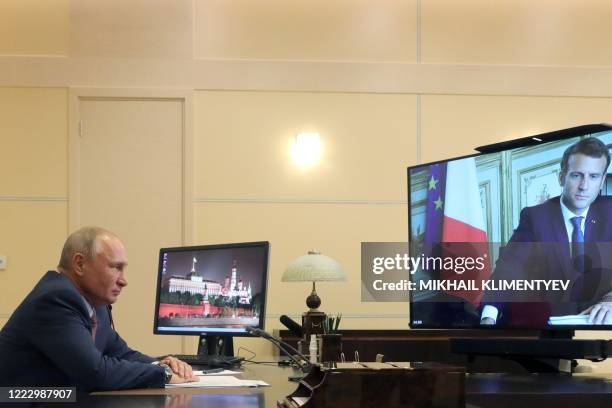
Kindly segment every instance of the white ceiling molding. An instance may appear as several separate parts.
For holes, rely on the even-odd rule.
[[[317,61],[216,60],[203,60],[46,57],[0,56],[0,86],[55,87],[179,88],[184,89],[276,91],[350,92],[429,94],[451,94],[612,97],[612,68],[480,65],[452,65]]]

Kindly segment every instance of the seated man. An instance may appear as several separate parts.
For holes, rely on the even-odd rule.
[[[112,326],[110,308],[126,285],[125,271],[127,259],[123,244],[112,232],[96,227],[85,227],[71,234],[65,242],[57,271],[48,271],[18,307],[0,332],[0,359],[2,366],[0,373],[0,386],[76,386],[78,391],[105,390],[152,387],[164,387],[166,383],[178,383],[197,380],[190,366],[173,357],[167,357],[159,361],[129,348]]]
[[[610,157],[607,147],[597,138],[586,138],[569,147],[563,154],[559,176],[562,194],[539,205],[525,208],[521,211],[519,224],[497,261],[493,279],[506,280],[529,279],[556,280],[568,280],[571,284],[568,292],[541,291],[537,294],[487,292],[483,300],[484,307],[481,316],[481,324],[489,325],[499,323],[516,326],[545,326],[551,316],[582,314],[589,317],[585,320],[590,324],[612,324],[612,259],[610,248],[612,244],[612,198],[598,195],[604,184]]]

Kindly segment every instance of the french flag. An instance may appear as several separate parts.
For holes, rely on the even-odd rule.
[[[447,163],[446,185],[443,226],[442,242],[488,242],[480,200],[476,170],[475,158],[471,157]]]
[[[445,199],[442,226],[442,243],[460,243],[445,246],[448,250],[443,250],[443,256],[460,257],[484,258],[484,269],[475,268],[460,274],[455,271],[442,270],[440,275],[440,279],[472,280],[476,282],[477,287],[481,287],[481,282],[491,276],[491,269],[487,235],[480,198],[475,159],[472,157],[456,160],[447,163],[445,189]],[[462,298],[475,305],[479,304],[483,295],[482,291],[468,290],[464,291],[453,291],[451,294]]]

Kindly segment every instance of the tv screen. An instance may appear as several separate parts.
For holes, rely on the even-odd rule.
[[[561,132],[563,138],[531,138],[520,147],[504,142],[488,153],[408,167],[408,192],[410,255],[418,264],[409,276],[415,287],[410,292],[410,323],[412,328],[469,328],[482,327],[566,329],[612,329],[612,180],[609,164],[609,151],[612,144],[612,131],[608,129],[594,133]]]
[[[238,336],[247,334],[246,328],[251,326],[263,329],[265,318],[266,292],[269,246],[268,242],[228,244],[167,248],[160,249],[154,325],[154,334],[186,334],[198,335],[202,334]]]

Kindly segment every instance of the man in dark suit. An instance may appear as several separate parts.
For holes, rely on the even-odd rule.
[[[563,194],[536,206],[524,208],[521,212],[519,224],[497,262],[493,278],[502,280],[535,279],[551,280],[558,279],[571,281],[571,289],[567,292],[546,290],[539,293],[486,293],[483,302],[484,306],[481,316],[481,324],[491,325],[499,322],[516,326],[541,326],[546,325],[550,316],[581,314],[588,315],[588,324],[612,324],[612,284],[610,272],[612,265],[612,202],[609,197],[599,197],[610,161],[610,155],[606,146],[597,138],[586,138],[566,149],[562,159],[559,180]]]
[[[95,227],[85,227],[71,234],[64,245],[57,271],[48,271],[18,307],[0,332],[0,359],[3,368],[0,372],[0,386],[76,386],[79,391],[104,390],[151,387],[164,387],[166,383],[177,383],[198,380],[193,374],[190,366],[173,357],[167,357],[159,361],[131,349],[113,328],[110,308],[126,285],[125,269],[127,265],[125,249],[119,238],[109,231]]]

